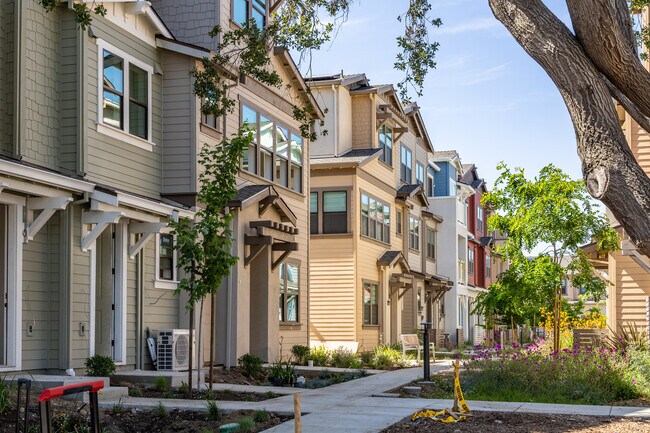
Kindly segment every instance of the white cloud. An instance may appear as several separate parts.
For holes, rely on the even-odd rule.
[[[454,35],[471,32],[476,32],[500,28],[501,24],[494,18],[480,18],[454,25],[443,25],[440,29],[435,32],[435,34]]]

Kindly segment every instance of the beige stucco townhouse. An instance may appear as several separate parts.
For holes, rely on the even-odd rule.
[[[428,162],[433,148],[416,103],[403,106],[393,85],[371,85],[364,74],[340,75],[312,77],[309,82],[314,96],[327,112],[323,129],[329,132],[312,145],[311,160],[310,216],[311,220],[310,295],[310,336],[312,345],[327,344],[334,346],[341,344],[367,351],[382,343],[397,343],[401,334],[414,332],[423,320],[438,321],[438,301],[448,288],[448,278],[437,276],[437,229],[442,219],[430,211],[428,198],[433,192],[433,165]]]
[[[209,308],[216,308],[216,336],[215,359],[218,364],[236,365],[238,357],[251,352],[270,362],[288,356],[294,344],[308,345],[309,310],[309,204],[310,142],[299,133],[300,123],[293,118],[293,106],[307,107],[317,120],[322,114],[291,57],[284,48],[276,47],[271,53],[271,67],[282,77],[282,86],[271,88],[250,77],[243,77],[232,82],[230,97],[236,100],[235,112],[220,119],[201,115],[199,102],[191,93],[191,82],[187,72],[199,65],[199,59],[216,48],[216,41],[207,35],[217,23],[226,31],[235,29],[251,18],[265,25],[270,18],[271,2],[243,0],[155,0],[153,5],[186,50],[166,55],[162,62],[166,73],[163,80],[169,88],[164,111],[167,121],[164,127],[165,145],[170,157],[164,159],[164,196],[193,207],[197,190],[197,154],[205,143],[217,145],[222,137],[234,133],[243,124],[254,131],[253,145],[245,152],[237,182],[239,191],[229,209],[235,212],[233,252],[240,260],[219,289],[213,306],[206,301],[203,324],[204,345],[203,360],[209,360]],[[164,45],[175,43],[164,38]]]

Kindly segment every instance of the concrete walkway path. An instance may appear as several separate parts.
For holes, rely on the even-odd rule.
[[[326,431],[330,433],[376,433],[423,409],[436,409],[451,408],[452,400],[436,400],[389,397],[385,392],[423,376],[421,368],[411,368],[378,374],[352,381],[314,390],[302,390],[302,425],[304,433],[320,433]],[[569,414],[595,416],[635,417],[650,418],[650,408],[543,404],[529,403],[485,402],[467,401],[472,411]],[[218,402],[219,408],[229,411],[245,409],[250,410],[264,409],[279,414],[293,414],[293,395],[288,395],[261,402]],[[206,403],[202,401],[178,400],[167,399],[162,402],[166,407],[193,410],[206,410]],[[159,403],[150,399],[128,398],[121,401],[125,408],[152,408]],[[290,421],[266,431],[273,433],[294,433],[294,422]],[[452,361],[438,361],[432,368],[432,373],[450,369]],[[99,405],[110,408],[116,402],[104,401]]]

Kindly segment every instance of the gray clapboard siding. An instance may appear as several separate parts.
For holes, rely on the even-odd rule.
[[[227,1],[203,0],[153,0],[152,3],[156,10],[172,33],[179,40],[195,44],[210,49],[215,49],[215,40],[209,36],[209,33],[218,22],[217,15],[217,5]]]
[[[5,99],[0,105],[0,129],[2,133],[0,135],[0,154],[4,156],[11,156],[13,147],[14,91],[14,10],[15,4],[14,0],[7,0],[1,2],[0,34],[2,38],[0,45],[0,51],[4,57],[1,62],[0,71],[0,92]]]
[[[89,344],[89,328],[90,314],[89,303],[90,255],[88,252],[82,252],[80,248],[81,242],[81,208],[77,205],[73,211],[73,249],[72,247],[73,274],[71,278],[72,282],[72,311],[71,318],[72,340],[71,344],[72,354],[71,367],[76,368],[82,368],[85,360],[88,356]],[[79,323],[85,323],[88,330],[83,337],[75,330],[79,330]]]
[[[153,198],[159,198],[162,185],[161,171],[162,167],[162,76],[154,74],[152,78],[152,141],[156,144],[151,152],[97,132],[96,129],[98,102],[98,47],[91,39],[87,45],[87,77],[88,81],[87,110],[88,129],[87,154],[87,176],[89,180]],[[152,66],[161,62],[158,50],[101,17],[95,17],[93,24],[93,33],[110,44]]]
[[[165,106],[163,112],[164,123],[163,162],[163,193],[187,193],[196,191],[196,182],[193,174],[195,170],[193,166],[196,153],[196,128],[198,123],[192,114],[195,110],[196,104],[189,72],[194,65],[193,61],[185,56],[170,52],[165,52],[163,59],[163,65],[165,73],[163,77],[163,85],[165,93]]]
[[[59,308],[60,290],[59,277],[60,267],[58,250],[59,228],[59,218],[52,218],[30,242],[24,245],[23,256],[23,334],[23,369],[45,369],[58,367],[59,353]],[[32,335],[28,336],[28,326],[33,325]]]
[[[24,22],[25,30],[25,46],[23,50],[26,79],[24,106],[25,128],[23,132],[22,147],[23,160],[55,170],[59,169],[59,99],[59,80],[61,73],[60,65],[61,49],[60,39],[61,35],[60,22],[62,12],[59,8],[47,13],[42,6],[35,1],[29,1],[26,5],[28,16]]]
[[[62,171],[66,173],[72,173],[76,172],[77,156],[77,125],[78,121],[77,96],[79,81],[77,70],[77,47],[80,37],[86,37],[84,33],[80,35],[72,12],[61,14],[61,52],[60,99],[60,142],[60,166]]]

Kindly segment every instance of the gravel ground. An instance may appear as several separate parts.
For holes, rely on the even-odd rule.
[[[618,418],[536,414],[476,412],[464,422],[448,424],[433,421],[429,419],[421,419],[414,422],[407,420],[398,423],[383,431],[383,433],[420,433],[434,432],[446,433],[577,433],[637,433],[650,432],[650,420],[646,420],[631,418]]]

